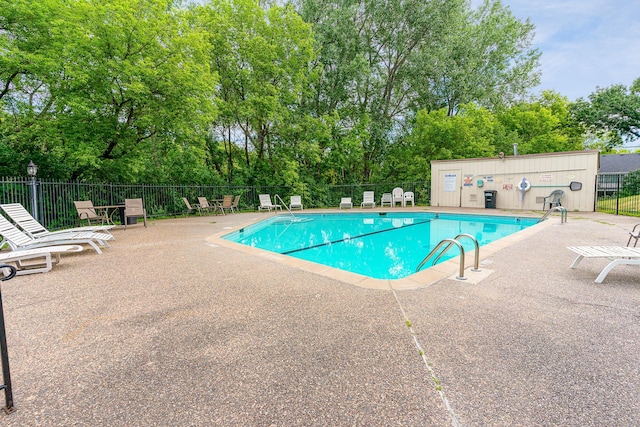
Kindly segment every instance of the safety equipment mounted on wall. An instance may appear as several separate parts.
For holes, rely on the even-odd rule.
[[[527,191],[531,188],[531,184],[529,180],[525,178],[523,178],[517,185],[517,189],[520,191],[526,192]]]
[[[582,186],[582,183],[573,181],[572,183],[571,181],[569,187],[571,191],[576,191],[581,190]]]

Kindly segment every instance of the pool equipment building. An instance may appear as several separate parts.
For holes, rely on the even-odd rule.
[[[555,190],[564,190],[564,195],[560,200],[561,205],[569,211],[595,211],[597,174],[600,154],[598,150],[586,150],[582,151],[506,156],[501,153],[497,157],[431,161],[431,205],[442,207],[487,208],[518,210],[544,210],[549,208],[548,203],[543,207],[544,200]]]

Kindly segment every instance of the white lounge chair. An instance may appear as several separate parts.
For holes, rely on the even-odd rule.
[[[636,265],[640,266],[640,248],[616,246],[577,246],[567,248],[579,255],[577,257],[569,268],[576,268],[583,258],[606,258],[612,260],[600,273],[595,280],[595,283],[601,283],[612,269],[619,265]]]
[[[12,203],[10,204],[1,204],[0,207],[15,224],[31,237],[36,238],[51,235],[58,235],[71,232],[82,232],[86,231],[93,232],[102,232],[111,234],[108,230],[112,229],[115,225],[106,225],[84,226],[55,231],[49,231],[39,222],[19,203]]]
[[[342,197],[341,200],[339,207],[341,209],[346,208],[351,209],[353,208],[353,204],[351,198],[349,197]]]
[[[301,196],[290,196],[290,203],[289,208],[290,210],[297,209],[303,210],[303,206],[301,200]]]
[[[365,191],[363,194],[363,201],[361,204],[361,208],[369,207],[374,208],[376,207],[375,196],[373,191]]]
[[[16,275],[20,275],[38,273],[42,273],[50,271],[53,265],[57,264],[60,260],[60,254],[83,251],[83,247],[79,245],[58,245],[22,250],[3,252],[0,253],[0,263],[10,263],[15,264],[17,271]],[[25,264],[24,261],[29,260],[43,258],[42,262]]]
[[[401,207],[404,207],[404,192],[402,188],[398,187],[397,187],[393,189],[392,194],[392,207],[396,207],[396,203],[400,203]]]
[[[105,247],[109,247],[107,240],[113,240],[113,236],[110,234],[94,232],[71,232],[33,238],[29,236],[7,220],[4,216],[0,215],[0,235],[4,238],[0,244],[0,248],[5,242],[14,250],[23,250],[49,246],[77,244],[89,244],[98,254],[102,253],[100,246]]]
[[[267,210],[270,212],[273,209],[277,211],[277,209],[283,210],[282,209],[281,205],[277,204],[274,205],[271,200],[271,196],[268,194],[260,194],[259,196],[260,204],[258,208],[260,210],[258,211]]]
[[[386,205],[391,207],[393,203],[392,200],[392,193],[383,193],[382,197],[381,198],[381,202],[380,206],[383,207]]]

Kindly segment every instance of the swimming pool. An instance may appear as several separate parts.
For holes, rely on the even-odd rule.
[[[414,274],[418,265],[440,241],[462,234],[470,234],[477,240],[480,247],[536,224],[538,219],[506,216],[472,215],[467,214],[371,212],[365,213],[309,214],[278,215],[222,236],[226,240],[313,262],[379,279],[399,279]],[[459,240],[467,252],[474,249],[474,243],[468,238]],[[440,262],[459,255],[459,251],[453,247],[441,258]],[[430,261],[424,268],[431,266]]]

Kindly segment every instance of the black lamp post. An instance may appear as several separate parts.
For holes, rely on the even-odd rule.
[[[32,216],[38,221],[37,197],[36,190],[36,180],[35,175],[36,177],[38,167],[31,160],[27,167],[27,171],[31,178],[31,188],[32,206],[31,204]]]
[[[12,392],[12,387],[10,375],[8,353],[3,308],[1,295],[0,291],[0,354],[2,365],[3,380],[4,384],[0,385],[0,390],[4,390],[5,394],[5,401],[6,405],[2,409],[8,414],[15,411]],[[0,277],[0,281],[5,281],[13,278],[17,272],[15,267],[10,265],[0,264],[0,270],[2,270],[2,277]]]

